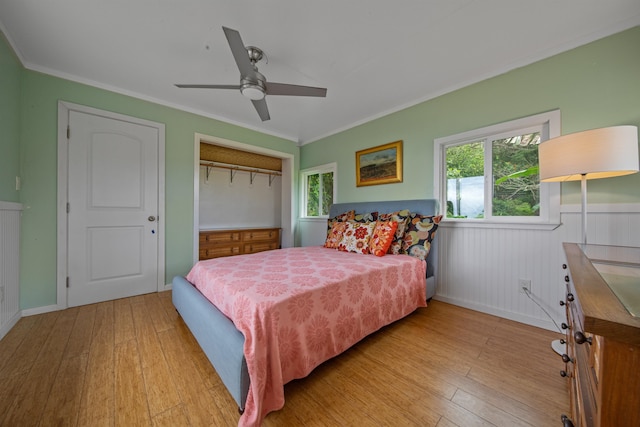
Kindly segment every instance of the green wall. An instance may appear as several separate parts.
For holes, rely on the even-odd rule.
[[[640,125],[640,26],[632,29],[467,87],[299,148],[289,141],[178,110],[24,69],[19,63],[5,40],[0,40],[0,200],[23,203],[21,298],[21,309],[56,304],[56,254],[57,102],[62,100],[163,123],[166,127],[166,220],[165,224],[166,260],[165,278],[168,282],[175,274],[184,274],[191,267],[193,242],[193,150],[194,132],[202,133],[293,154],[295,165],[294,170],[334,162],[338,163],[338,201],[351,201],[433,197],[433,139],[557,108],[562,112],[562,133],[621,124]],[[398,140],[404,140],[404,183],[356,188],[355,183],[355,151]],[[630,176],[589,182],[589,203],[640,203],[640,174]],[[579,203],[579,184],[563,184],[563,203]],[[22,191],[15,192],[16,175],[22,176]]]
[[[22,67],[5,40],[4,35],[0,32],[0,201],[19,202],[19,193],[15,188],[15,180],[19,173],[19,122],[20,100],[20,82]]]
[[[21,246],[21,308],[25,309],[56,304],[57,162],[57,102],[61,100],[149,120],[164,123],[166,131],[165,138],[165,281],[169,283],[173,276],[187,273],[192,264],[193,234],[194,133],[202,133],[294,155],[294,173],[296,177],[299,163],[299,149],[293,142],[193,114],[81,84],[24,69],[13,57],[11,50],[5,42],[0,42],[0,62],[3,68],[0,77],[0,87],[4,95],[5,86],[12,89],[11,104],[5,107],[4,98],[0,116],[2,144],[0,199],[23,202]],[[18,170],[22,178],[22,188],[17,198],[12,192]],[[12,63],[9,74],[4,71],[6,62]],[[5,130],[5,122],[15,128],[10,131]],[[19,136],[19,142],[6,143],[5,138],[17,141]],[[12,155],[5,159],[5,150]],[[4,173],[5,166],[10,172]]]
[[[301,147],[301,169],[338,161],[338,200],[342,202],[393,199],[412,199],[433,196],[433,139],[551,110],[560,109],[563,134],[589,129],[623,124],[640,126],[640,26],[461,89]],[[355,151],[398,140],[404,140],[404,181],[400,183],[357,188],[355,184]],[[626,177],[589,181],[589,203],[640,203],[640,173]],[[563,203],[580,203],[579,183],[563,183]]]

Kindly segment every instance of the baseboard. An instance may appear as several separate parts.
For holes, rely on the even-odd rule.
[[[19,321],[22,316],[22,315],[21,311],[18,311],[9,321],[0,327],[0,339],[2,339],[13,327]]]
[[[436,294],[432,299],[480,312],[515,321],[521,323],[560,333],[551,320],[543,320],[520,314],[506,311],[487,306],[453,298],[442,296]]]
[[[64,307],[61,307],[57,305],[47,305],[49,306],[44,306],[38,307],[22,310],[22,316],[24,317],[41,314],[50,312],[57,311],[64,309]]]

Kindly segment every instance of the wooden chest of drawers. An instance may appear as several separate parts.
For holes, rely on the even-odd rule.
[[[563,417],[564,426],[589,427],[640,426],[640,319],[631,315],[617,297],[603,277],[594,266],[606,261],[591,259],[578,245],[565,243],[564,247],[568,265],[568,273],[565,277],[567,290],[566,299],[560,303],[566,306],[567,323],[562,325],[567,331],[567,354],[562,356],[567,368],[561,373],[570,379],[571,415]],[[607,263],[615,264],[614,260],[606,260]],[[640,285],[640,275],[636,280]]]
[[[280,248],[280,228],[256,228],[254,229],[236,229],[200,231],[199,236],[199,259],[202,260],[221,257],[253,253]]]

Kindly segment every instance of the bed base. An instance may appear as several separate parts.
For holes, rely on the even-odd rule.
[[[181,276],[173,278],[172,293],[173,304],[196,339],[238,406],[240,413],[244,411],[250,383],[246,362],[243,351],[245,337],[236,329],[235,325],[201,294],[191,283]],[[330,212],[331,217],[352,209],[358,213],[371,212],[391,212],[404,209],[427,215],[434,215],[438,213],[438,201],[431,199],[398,201],[345,203],[332,205]],[[435,270],[438,260],[437,239],[434,239],[427,261],[427,301],[432,298],[436,291]]]
[[[243,351],[244,343],[244,337],[231,321],[213,306],[191,283],[181,276],[173,278],[172,287],[172,301],[178,312],[198,342],[200,346],[237,404],[240,412],[244,410],[250,382],[246,362]]]

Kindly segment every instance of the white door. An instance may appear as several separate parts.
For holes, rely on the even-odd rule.
[[[77,111],[69,111],[68,154],[68,196],[67,305],[75,306],[157,291],[158,285],[158,248],[159,181],[158,177],[159,129],[149,126]]]

